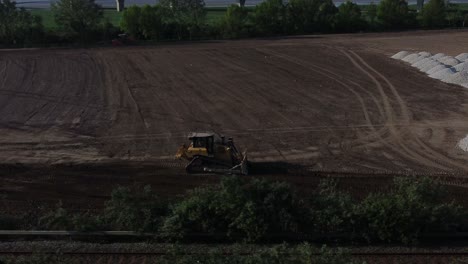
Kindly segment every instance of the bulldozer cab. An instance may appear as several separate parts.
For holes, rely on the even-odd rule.
[[[192,147],[195,148],[206,148],[207,153],[209,154],[213,154],[214,137],[212,136],[207,136],[203,137],[197,136],[192,136],[194,137],[189,137],[190,140],[192,140]]]

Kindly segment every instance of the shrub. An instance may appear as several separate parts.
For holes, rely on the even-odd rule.
[[[56,209],[46,214],[39,219],[39,228],[49,230],[63,230],[84,231],[82,232],[91,231],[96,231],[106,229],[100,218],[88,212],[81,214],[75,213],[74,215],[63,208],[61,203],[59,203],[56,208]]]
[[[316,192],[312,197],[310,201],[311,213],[311,222],[313,225],[313,231],[319,233],[325,234],[330,233],[341,233],[345,232],[352,233],[353,228],[352,221],[354,216],[354,212],[357,202],[353,200],[351,196],[348,194],[337,190],[337,181],[329,180],[325,180],[320,183]]]
[[[154,232],[158,231],[163,217],[166,213],[167,209],[167,205],[160,200],[152,191],[150,186],[145,186],[142,190],[138,188],[133,188],[136,190],[131,190],[130,188],[120,187],[114,190],[111,195],[111,200],[107,202],[104,212],[104,218],[106,223],[114,229],[119,230],[130,230],[142,232]]]
[[[296,195],[287,184],[254,179],[249,183],[235,177],[223,179],[221,184],[218,188],[214,187],[199,188],[191,192],[185,199],[174,205],[170,214],[166,220],[163,230],[172,238],[182,238],[187,234],[197,232],[212,234],[221,233],[233,239],[240,239],[251,242],[265,239],[268,234],[298,231],[306,211],[302,201]]]
[[[395,188],[388,194],[374,194],[369,196],[361,203],[357,209],[357,221],[359,224],[359,232],[363,237],[369,241],[402,242],[407,244],[416,242],[421,234],[430,232],[447,231],[453,230],[457,226],[461,225],[465,214],[461,207],[454,204],[453,202],[449,203],[444,202],[445,194],[443,187],[429,178],[397,178],[395,181]]]

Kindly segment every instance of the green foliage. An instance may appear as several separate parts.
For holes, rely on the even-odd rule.
[[[288,26],[289,30],[293,33],[312,33],[320,30],[316,25],[316,21],[315,19],[319,9],[320,4],[320,0],[291,0],[288,4],[287,10],[288,16]]]
[[[161,13],[163,16],[163,23],[169,25],[173,26],[178,39],[182,39],[187,33],[189,38],[190,39],[200,34],[201,30],[204,24],[206,15],[205,4],[204,0],[160,0],[161,9]]]
[[[162,218],[165,214],[167,210],[167,206],[154,194],[149,186],[145,186],[142,190],[138,188],[134,190],[124,187],[120,187],[112,191],[111,200],[107,202],[104,214],[104,218],[106,223],[116,230],[130,230],[144,232],[156,232],[161,224]]]
[[[451,203],[444,202],[445,194],[443,187],[429,178],[422,178],[418,179],[408,178],[397,178],[395,181],[395,187],[390,194],[373,194],[366,198],[356,209],[357,221],[361,235],[369,241],[375,241],[413,243],[416,242],[419,236],[424,233],[443,231],[447,232],[460,225],[463,220],[464,212],[461,207]]]
[[[320,30],[322,32],[330,32],[334,30],[335,28],[335,14],[339,11],[332,0],[321,0],[321,3],[319,7],[318,12],[315,19],[317,26]]]
[[[170,237],[179,238],[191,232],[201,232],[211,234],[224,234],[233,239],[240,238],[250,242],[262,240],[270,233],[297,232],[306,213],[303,202],[296,195],[287,184],[255,179],[248,183],[237,177],[224,178],[219,188],[212,187],[200,188],[193,191],[183,200],[174,206],[164,225],[163,229]]]
[[[310,202],[311,220],[314,232],[325,234],[330,233],[343,233],[347,232],[350,233],[353,229],[352,220],[354,216],[355,205],[358,203],[348,194],[337,190],[337,181],[326,180],[321,182],[317,190],[316,194],[312,195]]]
[[[92,38],[94,33],[97,29],[103,17],[103,13],[100,6],[93,1],[95,0],[60,0],[52,4],[52,11],[54,15],[56,23],[64,30],[70,34],[79,37],[82,43],[89,42]]]
[[[129,34],[134,37],[140,37],[142,29],[141,28],[140,22],[141,14],[141,9],[139,6],[133,5],[124,10],[120,24],[120,28]]]
[[[159,5],[151,6],[146,4],[141,10],[140,16],[141,15],[139,23],[141,27],[141,33],[145,39],[149,39],[158,40],[161,36],[163,29],[161,14]]]
[[[40,17],[34,16],[23,8],[16,8],[16,2],[12,2],[9,0],[0,0],[0,45],[24,45],[30,43],[38,43],[43,38],[43,26]]]
[[[425,5],[424,5],[421,16],[421,24],[423,27],[430,28],[440,28],[446,25],[446,15],[447,17],[446,9],[446,5],[445,0],[431,0]]]
[[[69,212],[63,208],[61,203],[59,203],[56,208],[56,209],[46,214],[40,218],[38,224],[39,228],[49,230],[61,230],[88,231],[94,231],[101,230],[105,229],[105,228],[100,218],[93,215],[89,213],[79,214],[73,214]]]
[[[377,17],[377,4],[376,6],[374,2],[371,2],[367,9],[367,16],[368,20],[371,25],[375,25]]]
[[[345,32],[353,32],[362,30],[366,28],[366,23],[361,16],[361,10],[358,5],[348,0],[344,3],[339,6],[338,11],[336,15],[336,27],[338,31]]]
[[[382,0],[378,6],[377,11],[377,17],[382,26],[386,29],[400,29],[408,27],[411,23],[411,14],[409,13],[408,4],[405,0]]]
[[[227,10],[222,22],[222,26],[223,36],[227,38],[237,38],[244,37],[248,36],[248,29],[247,25],[248,21],[248,13],[247,8],[236,5],[231,5]]]
[[[267,0],[256,6],[253,15],[253,23],[255,24],[258,35],[274,35],[283,34],[285,29],[286,21],[286,9],[282,1],[283,0]]]

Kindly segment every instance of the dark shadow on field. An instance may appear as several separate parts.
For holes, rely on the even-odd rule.
[[[302,165],[285,162],[249,162],[249,175],[283,175],[295,172],[295,173],[306,170],[306,167],[302,166]]]

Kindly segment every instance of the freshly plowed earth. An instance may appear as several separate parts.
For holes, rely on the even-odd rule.
[[[11,199],[10,205],[27,200],[55,202],[60,199],[89,204],[102,201],[117,184],[150,183],[161,192],[175,194],[198,185],[215,181],[218,177],[210,175],[190,176],[183,173],[184,162],[174,161],[173,156],[190,131],[214,131],[233,137],[240,150],[247,149],[254,173],[289,180],[307,189],[306,172],[324,171],[361,173],[452,174],[461,177],[468,171],[468,154],[456,147],[458,141],[468,133],[467,113],[468,89],[431,79],[405,63],[388,58],[399,50],[441,52],[452,55],[467,51],[468,35],[463,31],[443,31],[382,34],[350,35],[206,43],[192,43],[143,47],[108,48],[79,50],[0,50],[0,156],[2,165],[0,191]],[[302,171],[299,176],[287,175],[291,168]],[[431,45],[443,41],[448,44],[444,46]]]

